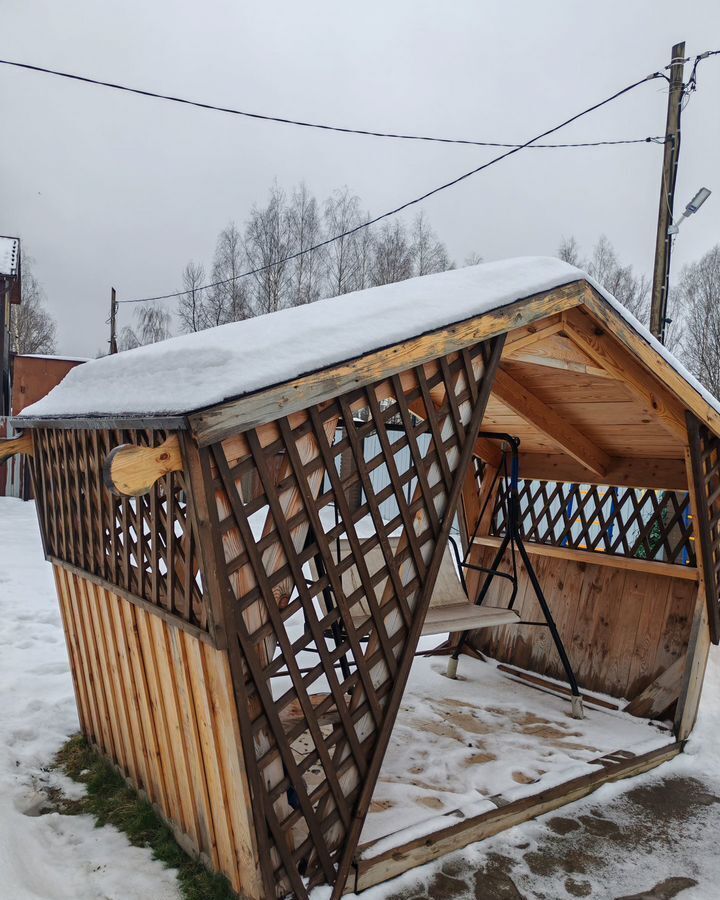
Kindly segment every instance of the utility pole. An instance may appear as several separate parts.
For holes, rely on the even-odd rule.
[[[673,46],[672,50],[664,151],[657,230],[651,301],[650,330],[662,344],[665,337],[672,237],[667,231],[673,221],[673,207],[681,138],[680,124],[683,89],[685,42],[681,42]]]
[[[116,320],[117,310],[116,291],[114,287],[110,289],[111,291],[110,320],[109,318],[110,328],[110,351],[109,349],[110,354],[117,354],[118,350],[117,346],[116,331]]]

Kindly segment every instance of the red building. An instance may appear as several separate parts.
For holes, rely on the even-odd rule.
[[[85,361],[83,358],[28,354],[26,355],[12,355],[10,365],[10,416],[17,415],[25,408],[43,397],[59,383],[71,369]],[[22,456],[14,456],[5,464],[0,464],[0,496],[13,496],[28,499],[32,496],[29,473]],[[0,436],[13,436],[6,432],[10,428],[0,416]]]

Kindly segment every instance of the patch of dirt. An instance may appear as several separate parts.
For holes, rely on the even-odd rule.
[[[617,898],[615,900],[671,900],[681,892],[688,888],[696,886],[698,882],[692,878],[682,877],[673,877],[664,880],[648,890],[640,893]]]
[[[444,804],[439,798],[432,796],[425,797],[421,797],[416,800],[417,803],[431,809],[437,810],[442,809]]]

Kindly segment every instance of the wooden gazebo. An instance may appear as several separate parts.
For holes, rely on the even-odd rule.
[[[556,260],[522,258],[429,276],[266,316],[86,363],[13,423],[23,434],[0,452],[29,454],[46,557],[53,563],[83,734],[159,809],[182,843],[249,897],[305,896],[314,885],[331,884],[337,898],[584,795],[606,781],[645,771],[680,751],[693,726],[710,642],[719,642],[720,407],[622,308],[577,270]],[[483,707],[482,672],[500,669],[532,696],[582,694],[588,716],[654,719],[658,743],[649,752],[621,746],[586,765],[583,774],[474,814],[440,817],[434,829],[369,848],[362,833],[423,634],[437,633],[435,666],[461,645],[478,680],[476,707]],[[507,527],[512,492],[526,556],[495,558]],[[450,697],[457,682],[437,676],[436,693]],[[518,448],[519,478],[507,467],[511,446]]]

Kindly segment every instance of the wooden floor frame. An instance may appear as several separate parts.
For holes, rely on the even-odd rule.
[[[413,868],[420,866],[512,827],[581,799],[605,784],[644,773],[677,756],[683,749],[684,741],[676,741],[664,747],[614,763],[609,761],[603,768],[573,779],[532,796],[519,799],[499,808],[449,825],[430,834],[410,841],[372,857],[363,858],[363,850],[367,851],[372,844],[359,847],[354,861],[353,876],[346,885],[345,893],[359,892],[396,877]]]

